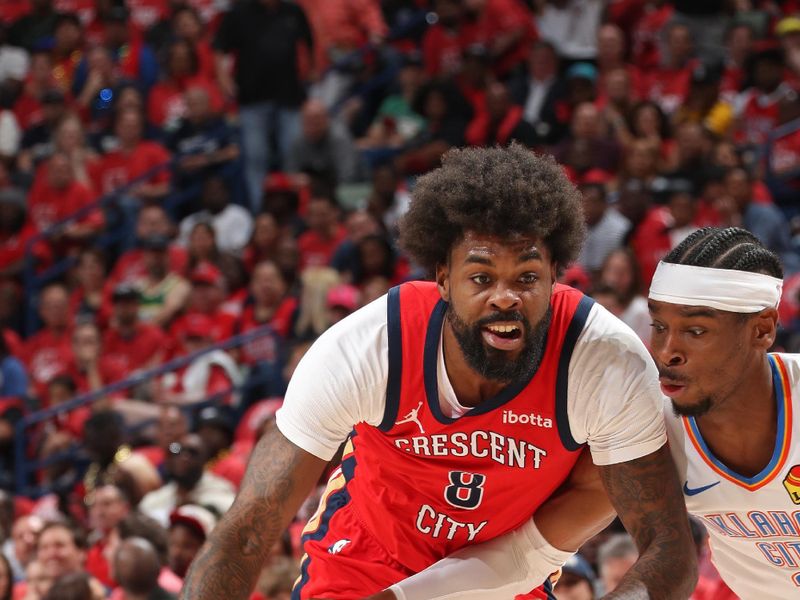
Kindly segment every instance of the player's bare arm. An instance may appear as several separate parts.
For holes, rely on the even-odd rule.
[[[605,598],[622,600],[688,598],[694,589],[697,581],[696,553],[693,547],[686,510],[674,466],[667,447],[663,446],[656,452],[635,460],[600,467],[600,474],[606,490],[627,531],[632,535],[641,553],[635,565],[625,576],[617,589]]]
[[[543,537],[553,546],[559,549],[574,552],[609,525],[617,515],[606,493],[599,469],[593,464],[590,451],[586,448],[571,472],[566,483],[537,510],[534,520]]]
[[[318,479],[327,463],[295,446],[273,425],[263,436],[253,451],[241,488],[232,507],[225,515],[192,565],[185,582],[180,597],[186,600],[248,599],[270,550]]]

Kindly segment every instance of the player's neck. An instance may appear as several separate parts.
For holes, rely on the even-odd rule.
[[[752,370],[741,379],[745,384],[738,386],[733,394],[721,401],[717,407],[697,419],[703,438],[715,456],[730,468],[744,476],[752,476],[760,472],[766,465],[772,456],[776,440],[777,424],[777,409],[771,369],[765,355],[763,365],[754,365]],[[748,435],[741,435],[744,430]]]
[[[508,383],[491,380],[482,377],[469,365],[449,324],[445,323],[443,330],[443,340],[442,344],[444,356],[444,362],[447,376],[452,386],[459,404],[463,406],[476,406],[482,402],[497,395]]]

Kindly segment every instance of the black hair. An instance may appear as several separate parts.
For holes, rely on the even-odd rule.
[[[662,259],[665,263],[733,270],[764,274],[783,279],[783,270],[779,257],[763,246],[759,240],[749,231],[735,227],[722,228],[707,227],[694,232]]]
[[[470,148],[450,150],[443,157],[441,167],[419,178],[409,210],[400,223],[400,243],[416,263],[433,273],[437,266],[447,264],[452,248],[469,232],[505,237],[521,235],[539,238],[546,245],[554,262],[562,269],[578,255],[585,231],[580,195],[551,156],[535,154],[522,145],[513,144],[505,148]]]

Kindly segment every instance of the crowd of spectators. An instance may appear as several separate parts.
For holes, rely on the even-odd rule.
[[[787,278],[781,309],[782,348],[798,350],[800,323],[800,1],[791,0],[210,0],[5,0],[0,3],[0,485],[1,599],[173,598],[195,553],[233,500],[253,444],[271,423],[292,372],[311,342],[328,327],[404,280],[423,276],[396,245],[398,223],[408,206],[416,176],[431,170],[450,147],[518,144],[555,156],[582,194],[588,237],[577,263],[564,266],[562,280],[591,294],[647,341],[650,331],[644,294],[659,259],[695,229],[709,224],[748,228],[782,259]],[[560,598],[583,600],[610,589],[636,556],[629,538],[611,537],[594,553],[600,539],[567,565],[556,590]],[[311,497],[266,566],[254,598],[287,598],[297,572],[299,530],[316,505]],[[24,429],[24,444],[15,447],[15,426],[25,415],[94,393],[92,400]],[[726,598],[710,568],[699,585],[696,599]],[[21,476],[14,463],[20,459],[49,461]],[[213,345],[247,333],[253,336],[225,351]],[[154,376],[139,375],[175,360],[173,367]]]

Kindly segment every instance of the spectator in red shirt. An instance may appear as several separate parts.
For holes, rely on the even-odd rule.
[[[38,231],[44,231],[56,223],[70,216],[78,210],[93,202],[94,196],[89,188],[75,180],[69,157],[63,153],[57,153],[52,156],[42,170],[38,173],[28,200],[29,218]],[[72,222],[65,226],[62,236],[69,241],[81,241],[93,235],[102,228],[104,221],[100,211],[94,211],[76,222]]]
[[[465,4],[467,15],[467,35],[472,43],[481,43],[487,47],[493,63],[493,72],[500,78],[506,77],[516,67],[525,60],[531,46],[538,36],[532,14],[521,0],[468,0]]]
[[[425,70],[430,77],[446,77],[456,75],[460,70],[463,50],[468,46],[468,40],[466,35],[463,31],[464,25],[464,10],[461,3],[456,0],[436,0],[434,4],[434,11],[438,18],[436,22],[427,29],[422,42]]]
[[[76,324],[72,332],[72,360],[68,363],[66,371],[76,383],[78,393],[82,394],[99,390],[108,385],[124,378],[125,371],[117,360],[103,351],[101,333],[98,327],[91,321]]]
[[[83,26],[75,13],[62,13],[57,17],[54,30],[52,54],[53,60],[53,78],[58,86],[65,94],[71,91],[75,72],[83,54],[84,39],[83,34]]]
[[[258,215],[254,220],[252,234],[250,240],[243,250],[242,259],[246,270],[251,273],[256,265],[263,260],[274,260],[278,252],[278,248],[281,237],[281,232],[275,216],[270,213],[265,212]]]
[[[222,306],[226,296],[225,290],[226,286],[225,279],[221,271],[210,262],[201,262],[189,273],[189,280],[192,285],[188,300],[186,313],[175,320],[170,328],[170,337],[173,348],[182,353],[186,351],[182,346],[186,331],[193,321],[194,315],[203,315],[209,318],[211,326],[208,332],[210,338],[215,342],[223,341],[231,336],[234,324],[235,316],[229,312],[225,311]]]
[[[27,74],[21,93],[15,102],[13,109],[20,127],[25,130],[45,120],[47,110],[43,102],[45,93],[57,87],[52,75],[52,61],[49,52],[41,50],[32,54]]]
[[[540,140],[533,126],[523,119],[523,108],[512,103],[508,89],[503,83],[495,82],[489,85],[486,96],[486,107],[484,111],[478,112],[468,127],[465,136],[467,142],[472,145],[483,146],[507,145],[513,141],[519,142],[531,148]]]
[[[245,333],[268,323],[283,340],[289,339],[297,306],[297,300],[292,296],[287,296],[288,289],[285,281],[276,264],[270,261],[262,261],[254,268],[249,288],[250,293],[234,326],[234,332],[238,334]],[[253,364],[260,361],[274,361],[280,348],[270,344],[268,348],[260,344],[262,340],[258,339],[242,346],[240,360],[247,364]]]
[[[213,112],[221,111],[223,104],[222,94],[213,82],[199,72],[199,60],[195,50],[189,41],[182,39],[176,39],[168,47],[166,53],[166,67],[161,81],[152,87],[148,99],[148,116],[151,123],[168,131],[172,131],[178,126],[178,122],[187,115],[187,102],[184,96],[189,89],[198,88],[205,90],[209,97]]]
[[[664,112],[670,115],[679,107],[688,94],[692,70],[697,63],[692,58],[694,50],[694,41],[688,26],[674,21],[669,25],[666,31],[666,56],[662,58],[662,65],[658,68],[651,71],[647,83],[647,97],[657,102]]]
[[[195,223],[189,231],[187,242],[188,260],[187,267],[190,272],[203,262],[210,263],[222,273],[227,292],[235,292],[242,288],[245,282],[245,276],[244,269],[240,261],[231,253],[222,251],[217,244],[217,235],[212,222],[203,220]]]
[[[167,150],[156,142],[144,140],[143,135],[144,120],[140,112],[130,109],[125,109],[118,113],[115,120],[114,130],[119,146],[117,150],[107,153],[99,163],[95,177],[97,189],[104,194],[114,193],[119,187],[129,183],[168,161],[170,156]],[[164,169],[139,183],[128,193],[142,201],[154,201],[162,199],[169,190],[169,171]]]
[[[24,258],[28,240],[37,234],[35,226],[26,216],[26,202],[24,192],[13,188],[0,190],[0,281],[11,280],[19,276],[24,266]],[[51,253],[46,243],[41,241],[33,246],[34,257],[41,261],[46,261]]]
[[[204,27],[203,21],[195,8],[188,5],[179,5],[172,14],[171,24],[172,34],[177,38],[189,42],[197,53],[199,73],[212,81],[215,79],[214,53]]]
[[[43,288],[39,298],[39,313],[44,324],[43,328],[25,340],[21,352],[21,357],[26,366],[34,384],[39,387],[40,392],[54,376],[65,371],[72,355],[71,341],[69,327],[70,320],[68,292],[62,284],[56,283]]]
[[[768,47],[753,55],[748,78],[754,84],[744,92],[739,100],[740,108],[738,112],[739,122],[735,137],[740,144],[759,145],[765,142],[769,134],[778,123],[780,102],[784,99],[792,97],[796,92],[785,79],[784,60],[781,50],[776,47]]]
[[[113,358],[120,364],[126,377],[136,371],[156,366],[163,360],[166,336],[160,328],[152,324],[141,322],[139,318],[140,292],[135,286],[123,283],[115,288],[112,295],[113,308],[110,324],[103,337],[104,353]]]
[[[166,401],[182,404],[190,404],[221,394],[224,404],[233,404],[236,399],[230,394],[234,387],[240,383],[242,379],[238,364],[226,352],[217,349],[198,356],[189,364],[173,373],[166,374],[163,379]],[[181,344],[187,354],[197,353],[215,342],[212,337],[213,323],[211,318],[203,314],[196,313],[188,315],[182,330]]]
[[[141,241],[156,235],[171,239],[175,228],[166,212],[160,205],[144,205],[139,211],[135,231],[138,246],[126,252],[118,259],[110,276],[111,288],[118,283],[137,281],[145,277],[144,250],[141,246]],[[168,262],[168,268],[170,272],[183,273],[186,269],[188,258],[186,250],[180,245],[170,242],[167,250]]]
[[[642,89],[641,73],[635,65],[629,64],[626,60],[626,44],[625,35],[621,28],[608,22],[599,28],[597,38],[597,65],[599,74],[598,89],[601,95],[607,92],[607,75],[616,69],[623,69],[628,73],[631,83],[631,88],[636,98],[640,96]]]
[[[168,557],[168,564],[173,573],[182,578],[186,576],[192,562],[216,524],[216,518],[210,511],[198,504],[185,504],[176,508],[169,516]]]
[[[88,145],[83,125],[78,117],[73,114],[69,114],[60,121],[55,131],[53,139],[55,150],[66,154],[70,161],[75,179],[88,187],[93,188],[94,184],[91,177],[91,173],[99,161],[99,155]]]
[[[110,566],[113,560],[113,555],[118,543],[118,535],[117,526],[131,511],[130,502],[121,488],[114,484],[108,483],[97,487],[85,500],[88,507],[89,523],[93,531],[97,535],[97,539],[88,549],[86,560],[86,571],[107,587],[113,587],[115,583],[112,575]]]
[[[335,250],[346,237],[346,231],[339,222],[339,210],[329,194],[319,194],[309,202],[306,219],[309,229],[298,238],[298,247],[300,254],[300,272],[310,267],[317,267],[329,265]]]

